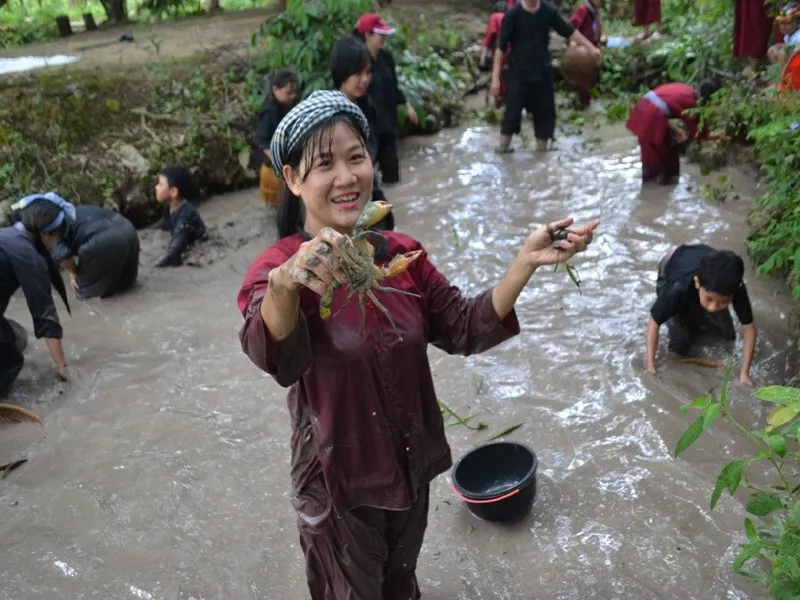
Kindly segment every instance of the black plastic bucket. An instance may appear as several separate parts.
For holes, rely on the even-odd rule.
[[[467,504],[468,509],[479,518],[494,522],[507,522],[516,521],[527,515],[533,504],[536,493],[536,474],[538,460],[533,450],[523,444],[507,441],[499,441],[476,447],[456,462],[451,471],[452,480],[451,485],[456,495]]]

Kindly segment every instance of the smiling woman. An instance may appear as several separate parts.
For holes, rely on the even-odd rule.
[[[400,294],[381,294],[380,301],[392,315],[400,336],[387,318],[366,301],[366,318],[355,301],[343,306],[348,290],[336,289],[333,302],[341,311],[328,320],[320,317],[320,298],[335,282],[345,284],[340,242],[352,234],[372,192],[373,167],[366,149],[370,129],[361,110],[339,91],[314,92],[282,120],[271,145],[273,167],[291,191],[279,209],[281,239],[261,254],[249,268],[237,300],[245,321],[239,337],[245,354],[282,386],[290,387],[288,402],[292,424],[292,502],[297,514],[311,600],[345,599],[404,600],[420,598],[415,570],[427,523],[430,481],[452,465],[427,354],[429,343],[449,353],[466,355],[488,350],[520,332],[513,305],[538,266],[563,262],[587,248],[599,221],[563,232],[573,221],[567,218],[538,228],[527,237],[510,268],[497,285],[472,298],[464,297],[434,266],[418,241],[398,232],[385,232],[385,252],[376,252],[376,264],[385,265],[389,256],[415,254],[416,260],[390,283]]]

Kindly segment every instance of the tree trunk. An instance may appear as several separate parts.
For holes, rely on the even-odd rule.
[[[60,15],[56,17],[56,22],[58,29],[60,37],[64,38],[72,35],[73,33],[70,21],[69,16],[65,15]]]
[[[125,0],[101,0],[109,21],[117,23],[123,23],[128,22],[127,1]]]
[[[82,15],[86,30],[87,31],[93,31],[97,29],[97,26],[93,17],[92,13],[86,13]]]
[[[209,5],[208,12],[220,12],[223,10],[222,9],[220,5],[220,0],[211,0]]]

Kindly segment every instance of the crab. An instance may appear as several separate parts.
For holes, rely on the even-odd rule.
[[[374,291],[396,293],[419,298],[418,294],[379,285],[379,282],[406,272],[411,264],[422,254],[421,250],[396,255],[386,266],[374,265],[374,245],[369,241],[379,241],[387,239],[377,231],[368,230],[371,226],[379,222],[391,211],[392,205],[382,201],[367,202],[357,221],[352,236],[343,235],[338,242],[338,249],[345,282],[334,281],[322,297],[320,303],[320,315],[323,320],[328,320],[333,316],[331,307],[335,290],[343,285],[348,288],[348,293],[342,306],[336,314],[347,306],[353,295],[357,294],[362,314],[362,335],[366,335],[366,319],[365,296],[370,299],[387,318],[400,339],[402,337],[391,314],[375,295]]]

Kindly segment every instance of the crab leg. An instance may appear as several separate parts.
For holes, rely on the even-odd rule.
[[[395,321],[388,310],[377,298],[373,292],[370,290],[366,292],[366,294],[388,319],[394,330],[398,335],[399,338],[402,342],[402,336],[396,325]]]

